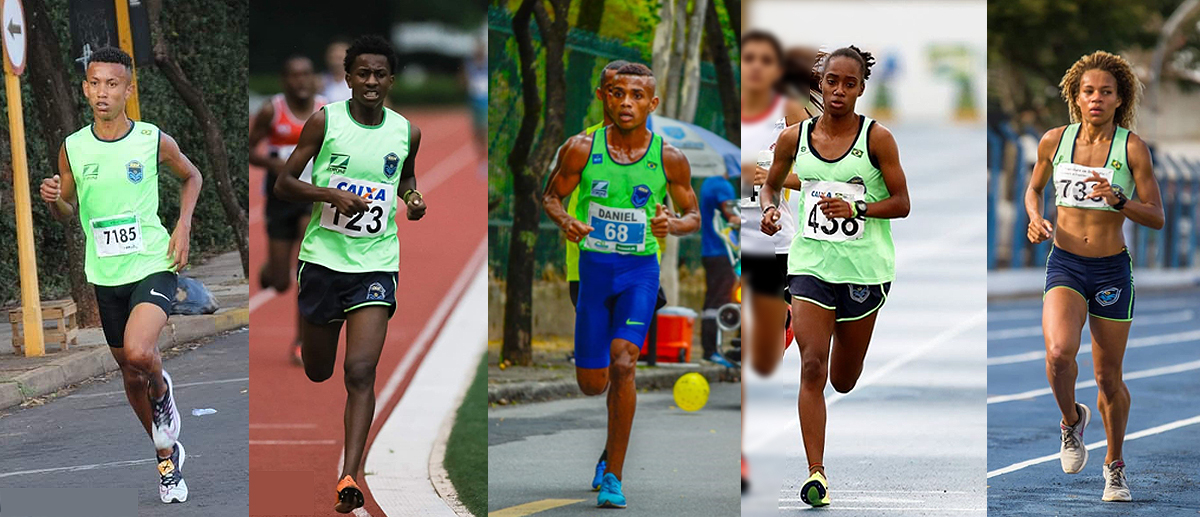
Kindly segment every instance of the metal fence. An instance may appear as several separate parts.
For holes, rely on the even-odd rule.
[[[988,256],[988,269],[1044,267],[1051,245],[1049,241],[1034,245],[1027,240],[1026,231],[1029,221],[1024,209],[1023,198],[1036,158],[1036,149],[1041,133],[1033,126],[1017,127],[1011,120],[990,123],[987,131],[988,153]],[[1200,244],[1197,229],[1200,225],[1200,159],[1156,151],[1151,147],[1155,173],[1161,191],[1166,224],[1161,231],[1126,222],[1126,239],[1136,268],[1200,268],[1196,251]],[[1046,188],[1044,204],[1047,208],[1046,218],[1052,218],[1055,210],[1053,192]]]

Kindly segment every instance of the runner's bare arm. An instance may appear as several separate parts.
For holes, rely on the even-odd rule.
[[[419,220],[425,215],[427,207],[420,192],[416,190],[417,186],[415,175],[415,159],[418,152],[422,133],[418,127],[410,122],[410,135],[408,155],[405,160],[397,186],[397,192],[402,195],[407,208],[407,219],[412,220]]]
[[[197,167],[181,152],[176,141],[166,133],[160,131],[159,154],[158,161],[183,181],[180,196],[180,208],[178,220],[169,242],[168,253],[173,258],[173,270],[178,271],[187,264],[190,247],[190,232],[193,213],[202,186],[203,178]]]
[[[583,169],[586,165],[592,142],[592,135],[574,135],[560,148],[556,166],[551,172],[543,196],[543,206],[548,217],[564,231],[571,242],[578,242],[594,229],[575,218],[573,214],[568,214],[562,202],[566,198],[579,186]]]
[[[40,188],[40,193],[43,200],[49,204],[51,214],[56,220],[61,221],[72,219],[75,215],[77,203],[75,185],[65,149],[65,143],[60,148],[58,163],[59,173],[53,177],[44,179]]]
[[[667,189],[676,211],[682,215],[676,216],[669,210],[663,210],[667,216],[665,232],[662,236],[655,232],[656,236],[663,237],[667,234],[679,236],[694,233],[700,229],[701,219],[699,208],[695,193],[692,187],[690,165],[682,151],[668,144],[664,144],[662,154],[664,171],[668,182]]]
[[[867,217],[885,219],[903,218],[908,216],[910,211],[910,200],[905,175],[900,162],[898,147],[894,137],[888,129],[877,122],[868,136],[868,145],[874,154],[890,197],[886,199],[867,205]]]
[[[780,214],[777,208],[784,183],[792,168],[798,145],[800,124],[796,124],[785,129],[777,139],[773,161],[765,183],[759,193],[759,200],[763,213],[761,228],[762,232],[767,235],[773,235],[782,228],[777,224]]]
[[[1043,219],[1043,203],[1044,189],[1052,174],[1053,169],[1052,162],[1053,157],[1066,126],[1047,131],[1039,142],[1036,161],[1025,193],[1024,204],[1027,215],[1030,221],[1027,227],[1027,238],[1033,243],[1040,243],[1050,239],[1054,228],[1052,223]]]
[[[1135,193],[1136,199],[1129,199],[1120,212],[1135,223],[1158,230],[1163,228],[1165,220],[1160,191],[1154,175],[1152,162],[1149,150],[1144,141],[1135,134],[1129,133],[1128,138],[1128,146],[1129,152],[1127,157],[1135,184]],[[1118,201],[1108,182],[1104,180],[1103,184],[1108,192],[1101,192],[1111,206]]]
[[[258,145],[271,134],[270,123],[274,115],[274,104],[268,100],[262,106],[251,123],[249,139],[249,163],[266,169],[270,174],[277,174],[286,162],[276,157],[271,157]]]
[[[358,196],[349,192],[331,188],[323,188],[299,180],[305,165],[319,153],[323,141],[326,118],[325,109],[318,111],[307,120],[301,132],[297,146],[289,158],[277,180],[274,189],[275,196],[287,201],[317,203],[330,203],[340,212],[346,215],[354,215],[367,209],[367,203]]]

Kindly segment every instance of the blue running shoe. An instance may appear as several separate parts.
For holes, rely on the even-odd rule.
[[[599,460],[597,464],[594,478],[591,486],[593,491],[600,491],[606,468],[606,462],[603,460]]]
[[[718,351],[704,358],[705,360],[727,368],[737,368],[739,367],[731,362],[726,358]]]
[[[621,482],[611,472],[604,475],[597,501],[597,506],[603,508],[626,508],[626,499],[622,493]]]

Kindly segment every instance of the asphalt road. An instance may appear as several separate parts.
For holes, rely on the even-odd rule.
[[[989,303],[988,380],[988,515],[1093,515],[1097,516],[1198,515],[1200,508],[1200,373],[1200,290],[1137,294],[1134,319],[1124,362],[1124,374],[1132,401],[1124,453],[1133,503],[1102,503],[1100,499],[1103,489],[1102,466],[1106,448],[1089,449],[1089,460],[1083,472],[1073,475],[1063,474],[1058,458],[1060,416],[1045,376],[1044,341],[1041,331],[1041,300]],[[1104,424],[1097,410],[1092,361],[1089,334],[1085,326],[1078,363],[1076,399],[1092,408],[1092,422],[1084,435],[1087,445],[1105,441]],[[1022,462],[1052,455],[1051,460],[1013,470]],[[1128,439],[1142,431],[1145,436]]]
[[[670,391],[638,393],[638,405],[624,471],[623,490],[629,505],[620,515],[662,516],[667,515],[726,516],[739,514],[738,468],[740,393],[739,384],[714,383],[707,406],[691,414],[676,408]],[[604,446],[606,419],[604,397],[590,397],[491,409],[488,413],[489,514],[521,505],[546,505],[548,500],[560,500],[563,505],[539,512],[512,510],[508,515],[566,516],[595,514],[596,493],[589,490],[597,458]]]
[[[188,502],[166,506],[159,501],[155,453],[151,443],[126,401],[120,376],[115,372],[101,380],[89,382],[66,396],[53,399],[44,405],[22,409],[0,418],[0,487],[137,488],[139,515],[184,517],[243,516],[248,515],[248,331],[242,330],[199,343],[198,347],[166,361],[165,366],[175,384],[175,395],[183,421],[180,439],[188,453],[182,469],[190,491]],[[192,417],[193,408],[216,408],[216,414]]]
[[[827,438],[824,462],[830,483],[831,506],[825,509],[843,515],[984,515],[985,414],[986,370],[984,363],[986,321],[985,220],[984,141],[982,127],[890,127],[897,140],[911,198],[911,216],[892,223],[896,255],[896,278],[886,303],[881,310],[858,384],[845,396],[827,387]],[[797,416],[800,358],[793,345],[770,379],[747,372],[746,428],[744,433],[752,485],[743,500],[743,516],[790,515],[810,509],[798,496],[808,472]]]

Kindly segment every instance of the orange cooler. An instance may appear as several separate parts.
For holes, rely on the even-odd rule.
[[[690,357],[695,319],[699,315],[694,311],[684,307],[665,307],[656,313],[657,333],[657,362],[690,362]],[[641,357],[646,358],[649,354],[649,338],[641,346]]]

